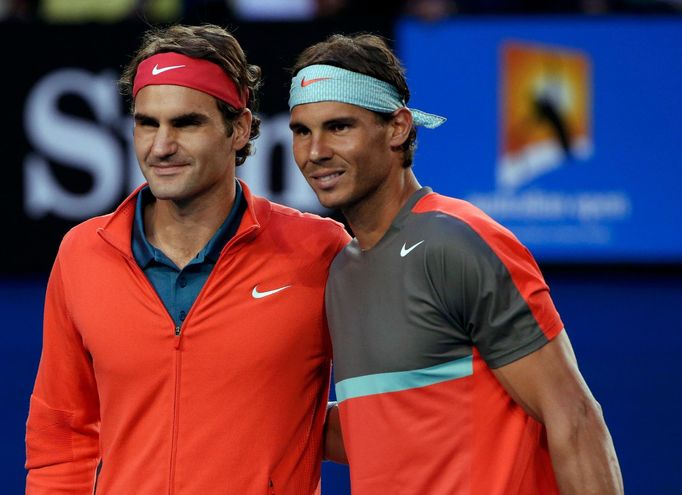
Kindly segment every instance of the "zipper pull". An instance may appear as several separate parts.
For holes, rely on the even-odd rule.
[[[181,326],[177,325],[174,330],[175,337],[174,342],[174,347],[177,351],[180,347],[181,341],[182,341],[181,336]]]

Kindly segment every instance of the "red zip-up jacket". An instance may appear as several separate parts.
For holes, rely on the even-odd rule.
[[[69,231],[62,242],[48,284],[45,308],[43,349],[27,422],[27,495],[83,494],[112,495],[149,494],[201,495],[212,494],[312,494],[319,491],[322,432],[329,381],[331,350],[324,313],[324,288],[330,262],[350,238],[340,224],[275,204],[254,195],[242,184],[248,208],[234,237],[229,241],[181,327],[177,329],[159,297],[131,254],[131,234],[137,191],[112,214],[91,219]]]

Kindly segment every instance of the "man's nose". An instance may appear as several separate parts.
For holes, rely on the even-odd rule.
[[[151,150],[154,156],[163,157],[173,155],[177,150],[176,131],[169,126],[160,126],[155,135]]]
[[[329,145],[328,141],[324,135],[318,135],[312,137],[310,149],[309,156],[310,161],[317,163],[322,162],[328,159],[333,155],[333,151]]]

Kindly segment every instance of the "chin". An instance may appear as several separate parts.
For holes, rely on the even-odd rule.
[[[330,209],[342,209],[353,202],[354,194],[354,190],[347,184],[338,184],[334,187],[329,189],[323,189],[316,187],[317,185],[308,181],[319,202],[324,207]]]
[[[177,188],[169,187],[161,185],[149,183],[150,189],[154,197],[159,200],[167,200],[176,201],[181,200],[187,195]]]
[[[333,194],[324,195],[317,194],[317,198],[321,205],[328,209],[341,209],[345,207],[348,203],[348,201],[345,201],[344,198],[332,195]]]

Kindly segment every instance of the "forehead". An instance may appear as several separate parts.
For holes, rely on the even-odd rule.
[[[299,124],[309,126],[343,118],[352,118],[360,120],[365,120],[375,119],[374,113],[369,110],[355,105],[339,102],[317,102],[315,103],[308,103],[295,106],[292,110],[290,120],[292,124]]]
[[[172,85],[151,85],[143,88],[139,91],[135,99],[134,111],[140,113],[161,118],[168,116],[174,116],[192,113],[199,113],[219,117],[219,111],[214,97],[200,91],[182,86]]]

